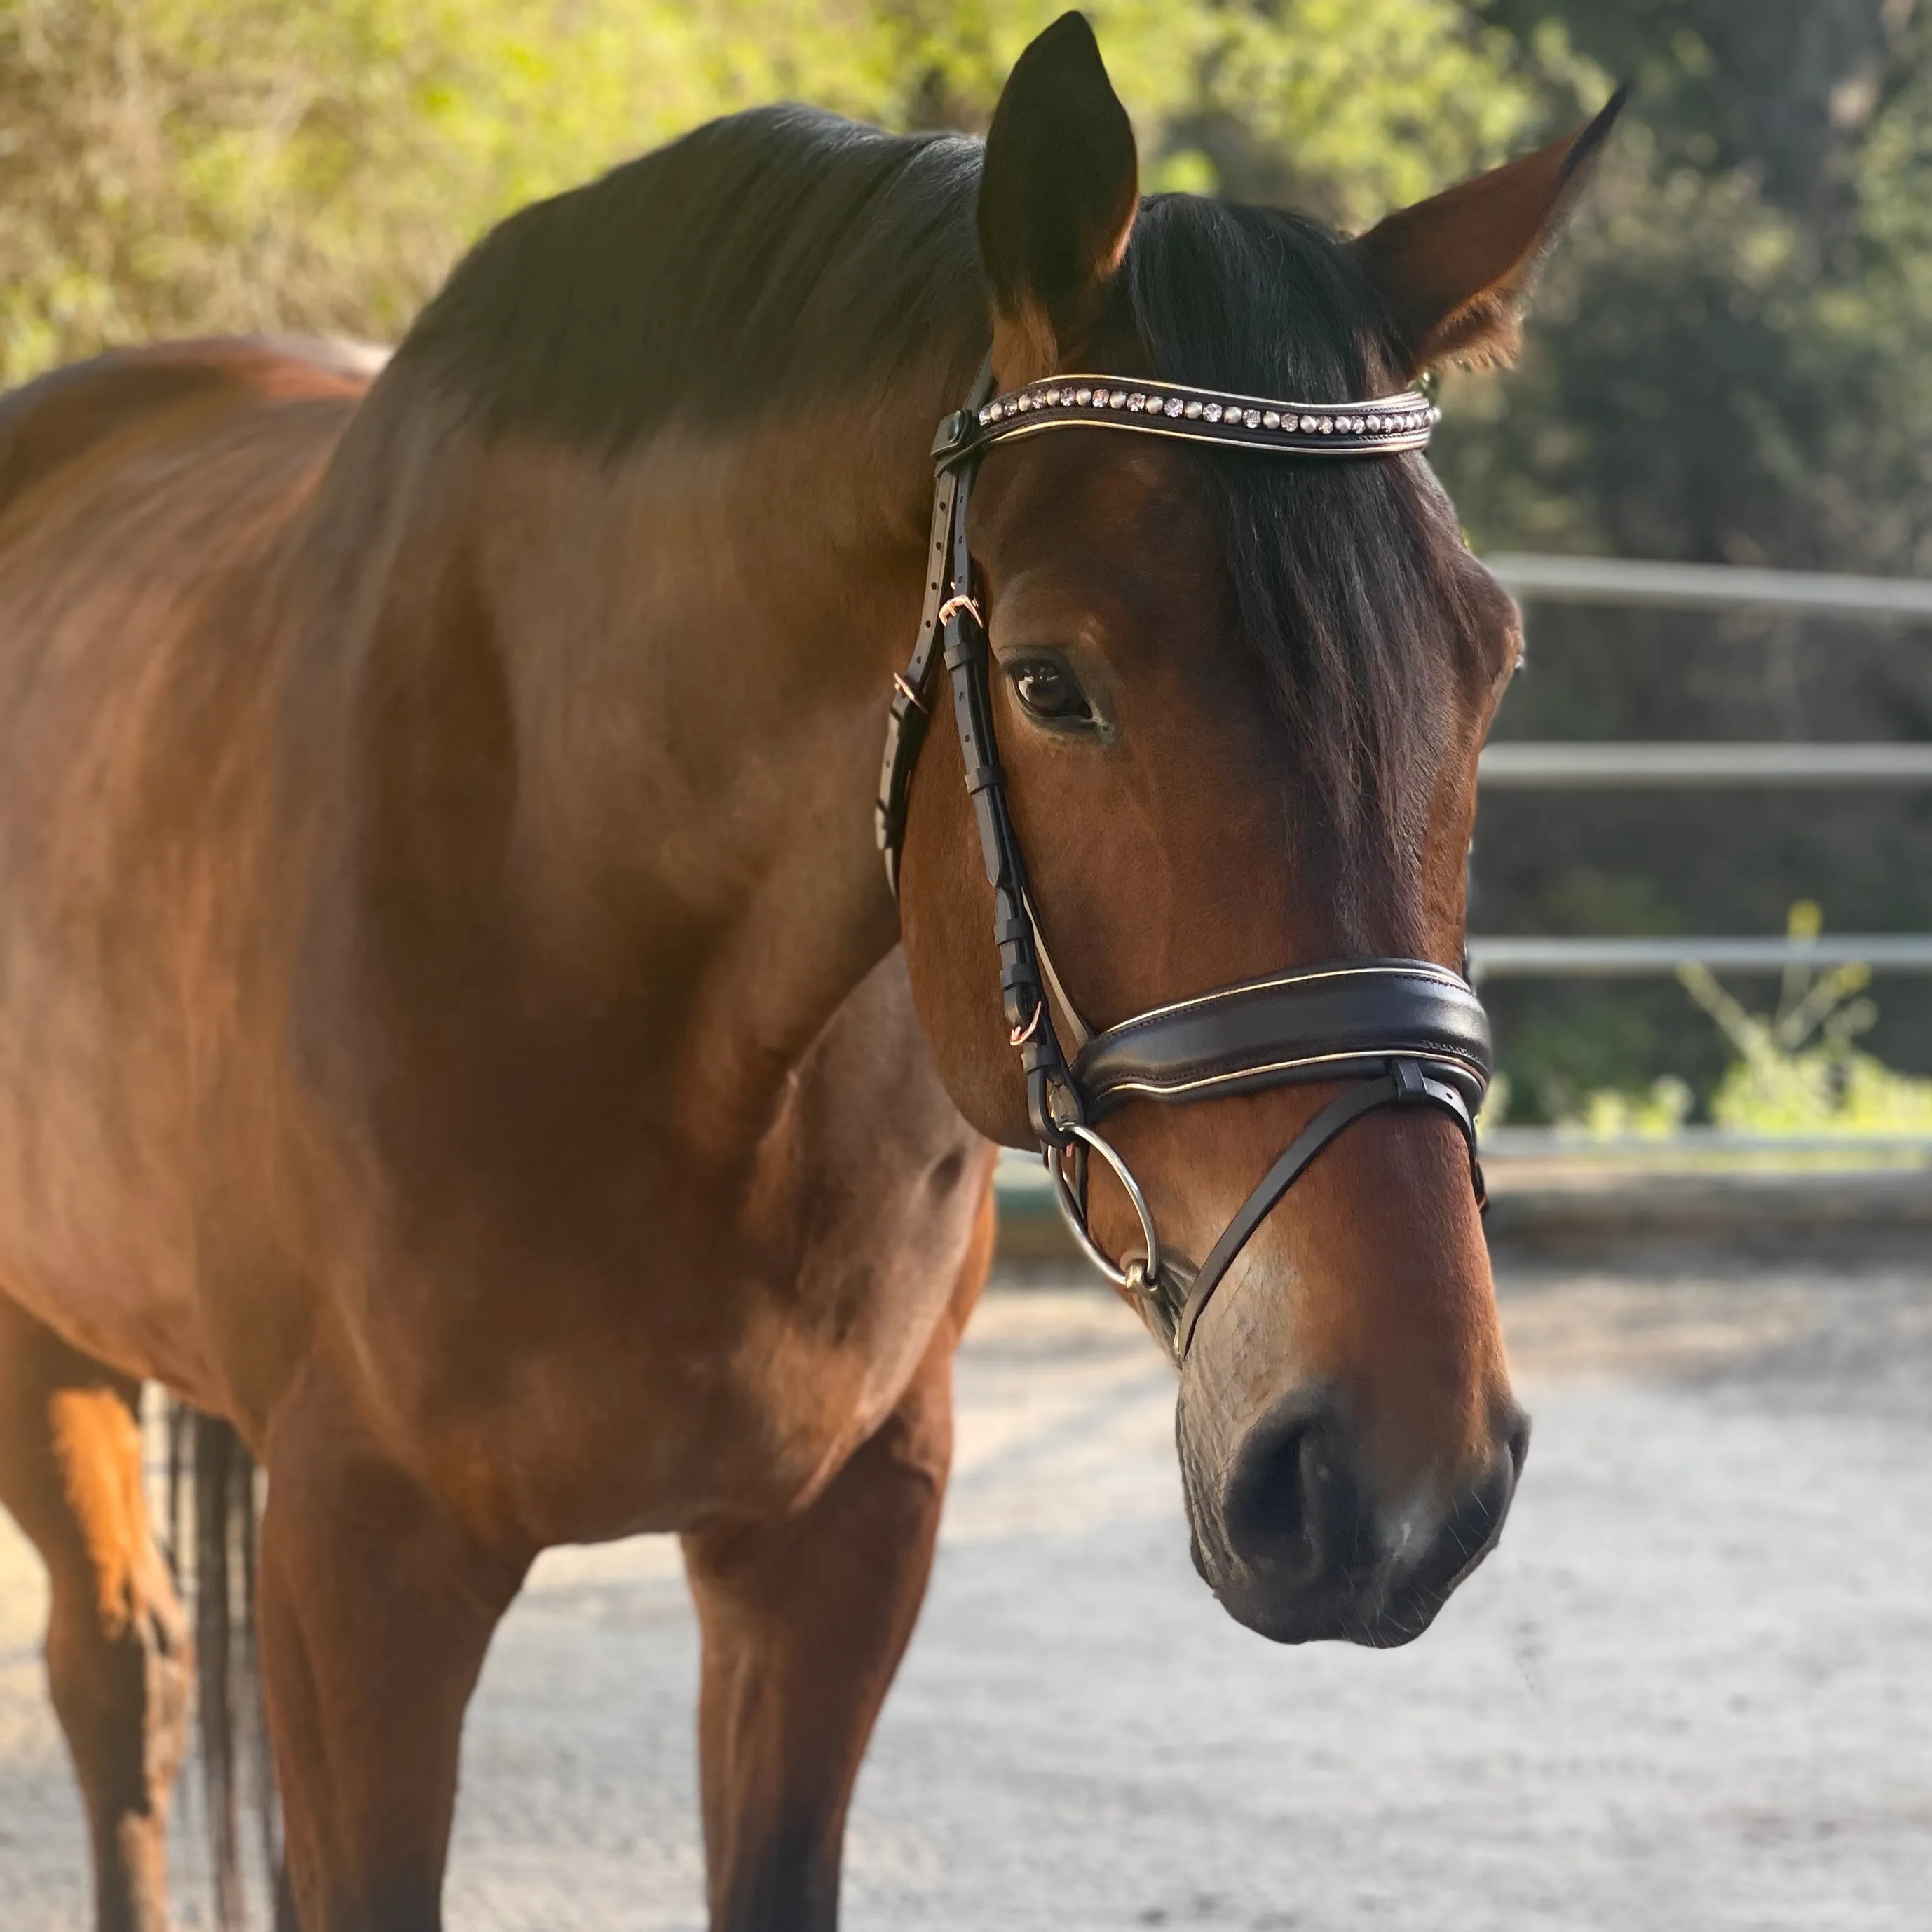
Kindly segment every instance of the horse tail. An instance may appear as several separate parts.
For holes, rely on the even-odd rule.
[[[197,1656],[198,1716],[206,1820],[216,1924],[220,1932],[243,1932],[248,1922],[240,1827],[242,1772],[244,1760],[253,1761],[254,1808],[257,1814],[266,1870],[279,1879],[278,1809],[266,1732],[255,1636],[260,1475],[254,1459],[231,1424],[171,1400],[167,1411],[167,1508],[170,1544],[179,1580],[191,1596]],[[182,1534],[184,1516],[191,1522],[192,1546]]]

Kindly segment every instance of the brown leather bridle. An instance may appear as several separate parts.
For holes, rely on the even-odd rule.
[[[1474,1119],[1492,1071],[1491,1041],[1484,1010],[1464,977],[1433,962],[1411,959],[1346,960],[1245,982],[1149,1011],[1096,1034],[1087,1028],[1059,982],[1040,932],[994,736],[986,622],[975,595],[967,526],[970,491],[980,459],[997,443],[1059,428],[1107,428],[1297,458],[1367,458],[1423,448],[1439,415],[1419,392],[1337,406],[1268,400],[1154,381],[1062,375],[994,399],[989,362],[964,408],[944,419],[933,445],[936,478],[924,612],[909,665],[895,677],[874,828],[895,896],[910,778],[929,720],[927,690],[936,658],[943,655],[986,875],[992,887],[1004,1016],[1025,1075],[1029,1118],[1070,1229],[1108,1278],[1139,1295],[1178,1361],[1184,1359],[1207,1303],[1263,1220],[1324,1147],[1356,1120],[1381,1107],[1424,1106],[1448,1114],[1466,1139],[1478,1202],[1484,1198]],[[1145,1197],[1120,1154],[1096,1130],[1106,1114],[1134,1098],[1180,1104],[1292,1084],[1345,1082],[1346,1090],[1318,1112],[1269,1169],[1192,1277],[1166,1257]],[[1086,1214],[1089,1156],[1101,1158],[1119,1179],[1141,1221],[1144,1251],[1116,1263],[1095,1242]],[[1070,1059],[1055,1022],[1054,1005],[1075,1046]]]

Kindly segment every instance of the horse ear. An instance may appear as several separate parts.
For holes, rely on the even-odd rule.
[[[1130,122],[1112,88],[1090,25],[1078,12],[1068,12],[1043,31],[1021,55],[1000,96],[988,135],[977,212],[980,253],[992,296],[994,364],[1002,388],[1016,386],[1060,368],[1064,356],[1078,354],[1100,318],[1126,245],[1138,201],[1137,154]]]
[[[1390,216],[1352,244],[1353,250],[1384,302],[1405,376],[1450,358],[1476,364],[1508,362],[1520,347],[1522,313],[1535,269],[1561,233],[1578,196],[1586,186],[1628,95],[1624,87],[1586,127],[1538,151]]]

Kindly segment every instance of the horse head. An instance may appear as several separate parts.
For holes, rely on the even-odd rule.
[[[1396,962],[1425,986],[1459,989],[1478,752],[1521,650],[1513,604],[1462,542],[1453,509],[1414,443],[1428,412],[1408,386],[1443,359],[1498,359],[1514,348],[1526,285],[1600,152],[1618,104],[1578,134],[1396,214],[1352,242],[1292,214],[1179,196],[1139,196],[1133,135],[1084,21],[1069,15],[1034,43],[1012,73],[988,136],[977,225],[993,319],[989,388],[1057,430],[989,441],[975,464],[956,564],[983,657],[984,703],[1016,857],[1002,884],[987,806],[969,807],[962,760],[982,756],[975,724],[938,730],[910,780],[899,878],[914,997],[953,1097],[981,1132],[1013,1147],[1046,1139],[1094,1244],[1181,1361],[1177,1432],[1197,1566],[1232,1613],[1269,1636],[1396,1644],[1418,1635],[1498,1534],[1526,1448],[1527,1422],[1513,1399],[1466,1136],[1470,1090],[1420,1107],[1380,1103],[1325,1134],[1201,1300],[1188,1289],[1270,1166],[1350,1088],[1305,1064],[1292,1082],[1246,1078],[1197,1106],[1116,1094],[1098,1160],[1040,1068],[1042,1024],[1077,1068],[1078,1040],[1153,1010],[1329,962]],[[1387,438],[1343,460],[1174,435],[1108,435],[1080,375],[1114,379],[1132,404],[1186,428],[1206,392],[1300,401],[1382,430],[1360,407],[1394,394]],[[970,438],[1001,416],[997,400],[951,432]],[[1288,412],[1316,441],[1345,424]]]

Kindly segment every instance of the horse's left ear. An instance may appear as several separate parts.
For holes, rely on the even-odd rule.
[[[1130,122],[1112,86],[1090,26],[1079,13],[1067,13],[1042,32],[1020,56],[1001,94],[988,135],[977,212],[980,253],[992,296],[994,368],[1004,389],[1060,370],[1066,356],[1078,355],[1102,314],[1126,245],[1138,201],[1137,155]]]
[[[1537,152],[1389,216],[1351,245],[1382,298],[1390,317],[1395,350],[1406,378],[1444,360],[1488,364],[1508,361],[1520,346],[1522,311],[1535,268],[1561,233],[1580,194],[1587,184],[1628,95],[1625,87],[1585,128]]]

